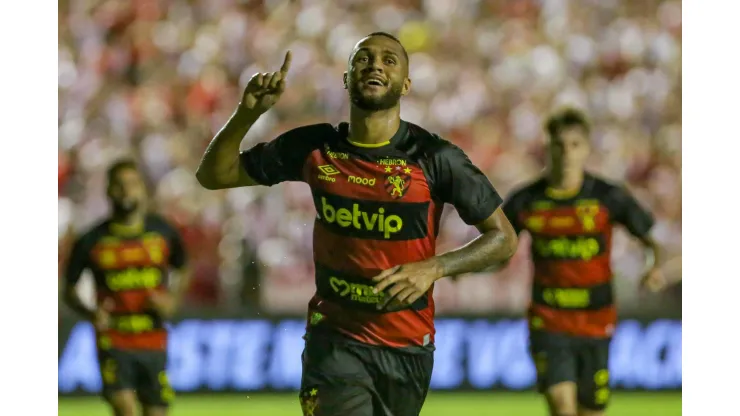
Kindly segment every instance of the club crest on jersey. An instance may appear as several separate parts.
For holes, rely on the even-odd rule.
[[[314,388],[306,389],[300,393],[300,402],[303,413],[306,416],[314,416],[316,412],[319,405],[318,389]]]
[[[598,201],[588,200],[585,200],[576,202],[576,213],[585,231],[591,231],[596,228],[595,218],[600,210]]]
[[[386,167],[385,184],[385,189],[393,199],[400,199],[405,195],[411,183],[411,169],[407,167],[403,168],[397,166],[394,168]]]
[[[161,264],[164,259],[164,251],[166,244],[162,237],[154,233],[147,233],[142,240],[142,244],[146,250],[148,254],[151,261],[155,264]]]

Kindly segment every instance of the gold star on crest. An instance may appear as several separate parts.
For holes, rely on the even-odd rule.
[[[310,396],[316,396],[318,392],[319,391],[315,388],[314,387],[311,391],[310,389]]]
[[[409,174],[411,173],[411,169],[407,167],[407,168],[404,169],[404,173]]]
[[[386,173],[390,173],[392,171],[391,167],[387,166],[386,165],[385,170]]]

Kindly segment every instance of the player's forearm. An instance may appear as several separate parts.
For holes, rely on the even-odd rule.
[[[658,244],[652,238],[648,237],[641,240],[644,248],[645,266],[645,270],[648,271],[653,269],[661,264],[660,260],[660,250]]]
[[[173,286],[170,290],[174,300],[174,312],[180,309],[184,302],[190,285],[192,275],[190,269],[183,269],[176,272]]]
[[[218,189],[238,186],[242,175],[239,159],[240,144],[246,134],[260,116],[239,106],[232,116],[212,140],[202,158],[196,173],[196,178],[202,186],[208,189]]]
[[[457,275],[481,271],[492,268],[498,269],[504,267],[517,250],[517,235],[499,230],[492,230],[484,233],[466,245],[460,248],[436,257],[435,258],[440,268],[440,277]]]
[[[92,321],[95,315],[95,311],[85,306],[79,296],[74,289],[66,289],[63,298],[66,305],[76,313],[85,319]]]

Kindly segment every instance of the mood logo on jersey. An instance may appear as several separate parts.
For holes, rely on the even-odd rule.
[[[349,176],[348,175],[347,182],[357,184],[369,187],[374,187],[376,183],[376,179],[374,178],[365,178],[357,176],[351,176],[353,175]]]
[[[563,237],[551,239],[538,237],[533,239],[532,247],[534,254],[541,258],[569,259],[588,260],[602,253],[605,243],[602,236],[579,236],[577,237]]]
[[[119,271],[111,271],[106,274],[105,279],[107,287],[114,292],[128,290],[154,288],[158,287],[162,282],[162,273],[160,269],[156,268],[152,268],[134,269],[132,268]]]
[[[336,182],[336,179],[332,177],[340,173],[333,165],[322,165],[317,167],[321,173],[318,175],[318,179],[329,182]]]

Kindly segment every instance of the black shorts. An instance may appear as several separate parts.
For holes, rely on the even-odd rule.
[[[538,387],[539,391],[544,393],[548,388],[559,383],[568,381],[576,383],[578,391],[578,403],[583,407],[594,410],[601,410],[607,407],[610,394],[609,383],[608,360],[610,339],[577,337],[542,331],[530,331],[530,351],[537,369]]]
[[[301,388],[299,397],[304,416],[418,416],[425,400],[431,379],[433,364],[433,353],[429,351],[410,353],[404,351],[366,345],[343,338],[311,335],[307,340],[302,357],[303,369]]]
[[[112,393],[126,389],[135,390],[138,398],[141,403],[148,406],[168,406],[174,397],[174,392],[167,379],[166,369],[167,355],[165,351],[131,350],[110,349],[104,350],[100,349],[98,353],[98,357],[103,384],[103,391],[104,397],[109,398]]]

